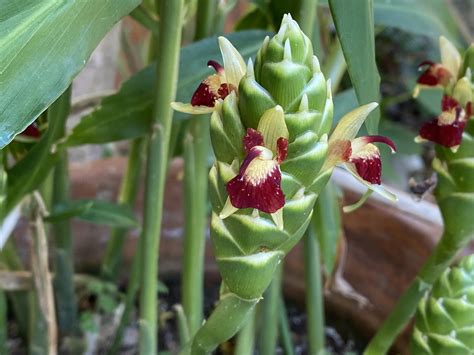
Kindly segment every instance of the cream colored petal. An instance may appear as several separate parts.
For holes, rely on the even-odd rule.
[[[441,36],[439,41],[441,58],[442,65],[447,68],[454,77],[455,81],[457,79],[461,65],[462,61],[461,55],[454,45],[446,38],[443,36]]]
[[[288,139],[289,135],[289,132],[285,122],[284,116],[284,112],[281,106],[278,105],[266,111],[262,116],[259,122],[257,130],[262,134],[264,138],[264,142],[265,146],[271,150],[275,155],[277,152],[277,142],[278,138],[282,137]]]
[[[340,121],[331,135],[329,139],[329,144],[342,140],[351,140],[355,138],[362,125],[368,116],[378,105],[377,103],[374,102],[361,106],[346,114]]]
[[[226,82],[231,84],[237,88],[241,79],[246,73],[246,66],[244,61],[242,57],[235,47],[231,43],[231,42],[224,37],[220,36],[219,39],[219,44],[221,52],[223,58],[225,75]]]
[[[344,166],[357,180],[363,184],[369,189],[377,193],[391,201],[394,202],[398,201],[398,200],[397,196],[383,187],[383,185],[372,184],[366,181],[360,177],[352,166],[348,164],[344,164]]]
[[[202,106],[194,106],[190,104],[186,103],[177,102],[173,102],[172,101],[171,106],[175,111],[177,111],[189,114],[196,114],[196,115],[212,113],[214,111],[214,107]]]

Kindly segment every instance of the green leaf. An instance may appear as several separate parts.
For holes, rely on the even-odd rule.
[[[456,44],[460,44],[460,38],[456,23],[451,15],[445,1],[441,0],[418,1],[406,0],[374,0],[374,16],[376,24],[385,26],[398,28],[415,34],[425,35],[437,40],[442,35],[446,37]]]
[[[20,1],[0,0],[0,76],[0,148],[2,148],[39,116],[68,86],[74,77],[84,66],[91,53],[99,42],[115,23],[139,4],[140,0],[83,0],[79,1],[35,0],[24,0]]]
[[[104,99],[98,109],[83,118],[79,124],[74,128],[66,142],[67,146],[75,146],[83,144],[98,144],[125,139],[130,139],[142,136],[149,132],[154,98],[153,82],[156,75],[156,69],[154,63],[134,75],[124,83],[119,92]],[[217,37],[211,37],[191,44],[181,49],[177,101],[188,102],[200,82],[212,72],[207,66],[207,60],[214,59],[222,62]],[[254,56],[262,42],[263,38],[270,33],[263,31],[243,31],[230,34],[226,36],[240,52],[244,58]],[[175,119],[189,118],[187,114],[175,113]]]
[[[72,200],[67,202],[55,205],[52,209],[51,214],[45,218],[45,221],[50,222],[55,222],[75,217],[92,223],[102,224],[120,227],[137,227],[138,223],[132,211],[129,207],[116,204],[104,201],[96,200]]]
[[[372,0],[363,1],[329,0],[330,9],[335,24],[338,37],[341,44],[346,62],[348,67],[348,71],[360,105],[372,102],[379,102],[380,97],[379,94],[380,78],[375,60],[374,27],[374,22]],[[367,131],[371,134],[376,134],[377,132],[380,115],[380,109],[376,108],[370,115],[366,122]]]
[[[408,0],[374,0],[373,6],[374,8],[374,21],[376,25],[398,28],[411,33],[416,34],[429,36],[437,41],[442,34],[455,44],[460,44],[460,37],[456,22],[451,15],[451,13],[447,7],[445,1],[441,0],[418,1]],[[319,0],[319,5],[324,6],[328,6],[328,1],[324,0]]]

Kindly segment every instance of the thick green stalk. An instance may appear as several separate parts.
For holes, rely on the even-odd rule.
[[[280,264],[275,272],[274,277],[270,285],[263,295],[261,326],[259,340],[259,354],[266,355],[271,355],[275,354],[278,340],[278,321],[279,311],[278,313],[281,290],[281,286],[282,268]]]
[[[142,239],[141,292],[140,297],[140,354],[154,354],[157,350],[157,293],[158,259],[160,230],[162,218],[164,189],[167,167],[172,115],[170,103],[175,99],[178,76],[179,53],[181,37],[183,0],[160,1],[160,26],[157,57],[157,81],[155,102],[150,135],[147,162],[147,172],[145,186],[145,194],[144,217]]]
[[[192,117],[184,144],[184,160],[185,164],[184,173],[185,220],[184,243],[184,258],[182,280],[182,303],[188,325],[189,335],[192,337],[202,324],[203,316],[203,301],[204,257],[206,236],[207,214],[208,171],[207,162],[210,146],[209,125],[209,116]],[[195,40],[199,40],[208,36],[211,31],[216,4],[216,0],[199,0],[196,24]]]
[[[123,336],[125,329],[128,324],[131,312],[134,309],[136,296],[139,289],[141,258],[141,250],[140,246],[139,246],[133,259],[131,270],[128,282],[127,291],[125,298],[123,314],[122,315],[111,345],[108,354],[112,355],[115,354],[119,354],[120,349],[123,340]]]
[[[255,307],[250,313],[245,323],[237,335],[237,339],[234,353],[241,355],[254,355],[255,339],[255,325],[256,321],[255,312]]]
[[[280,297],[279,304],[279,317],[280,333],[281,343],[283,348],[286,355],[294,355],[294,346],[291,333],[290,327],[288,321],[287,313],[283,297]]]
[[[421,299],[447,267],[452,263],[458,252],[467,244],[468,240],[465,237],[462,241],[457,241],[458,238],[451,236],[446,231],[442,238],[432,254],[419,272],[416,278],[398,301],[395,307],[376,334],[367,347],[364,353],[366,355],[376,355],[385,354],[389,349],[396,337],[401,331],[415,313],[417,305]]]
[[[139,181],[141,173],[141,169],[144,158],[145,139],[139,138],[132,142],[129,155],[127,167],[122,181],[118,198],[118,203],[122,205],[126,205],[133,208],[136,198],[139,185]],[[104,259],[101,272],[104,279],[111,280],[116,280],[119,272],[122,259],[122,251],[128,229],[124,228],[113,228],[111,232]]]
[[[305,291],[306,299],[307,327],[310,354],[318,354],[323,352],[325,347],[323,294],[322,287],[320,248],[314,231],[314,227],[310,225],[304,237],[304,262],[306,293]],[[318,204],[319,200],[315,202]]]
[[[77,323],[77,309],[74,284],[73,279],[74,272],[71,229],[69,220],[53,223],[55,273],[54,288],[57,307],[57,314],[60,331],[64,334],[70,334],[76,329]],[[52,197],[53,205],[65,202],[69,199],[69,186],[68,159],[67,150],[61,152],[61,156],[54,169],[53,188],[53,193]],[[65,134],[65,125],[70,109],[71,88],[68,88],[52,106],[48,109],[48,122],[59,120],[63,122],[61,135]]]
[[[183,308],[187,319],[189,331],[191,338],[202,324],[203,314],[203,298],[204,258],[207,218],[207,198],[208,174],[207,161],[209,142],[209,118],[205,116],[197,116],[190,123],[190,129],[184,143],[184,157],[185,163],[184,174],[185,213],[184,256],[182,284],[183,289],[182,300]]]
[[[301,0],[300,3],[299,13],[297,17],[299,25],[304,33],[310,38],[312,38],[313,31],[315,19],[318,0]]]
[[[7,302],[5,292],[0,290],[0,354],[9,354],[9,352],[7,346],[7,329],[8,325],[7,310]]]

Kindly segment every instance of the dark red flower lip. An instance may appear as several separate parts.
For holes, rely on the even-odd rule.
[[[195,91],[191,99],[191,106],[201,106],[214,107],[217,100],[220,99],[225,99],[233,89],[232,85],[224,82],[223,83],[224,69],[217,61],[210,60],[207,64],[215,70],[217,74],[210,75],[210,76],[203,80]]]
[[[22,133],[21,131],[20,135],[32,138],[37,139],[41,137],[41,133],[36,123],[34,122],[33,121]]]
[[[444,95],[442,99],[442,114],[428,122],[423,124],[419,132],[419,136],[423,139],[436,143],[448,148],[454,148],[460,145],[462,140],[462,136],[466,125],[466,122],[471,113],[471,104],[469,101],[466,105],[466,109],[464,111],[457,100],[450,96]]]
[[[273,159],[273,152],[264,146],[264,138],[261,132],[252,128],[248,128],[243,140],[244,148],[247,154],[239,170],[239,174],[229,181],[226,186],[230,201],[233,207],[238,209],[247,208],[253,208],[266,213],[274,214],[284,206],[285,202],[285,196],[281,188],[281,172],[279,166],[284,159],[286,159],[288,152],[288,140],[281,136],[277,141],[277,148],[276,157]]]
[[[392,152],[396,152],[396,147],[393,141],[388,137],[377,135],[373,135],[369,136],[365,136],[354,139],[351,143],[351,147],[347,148],[349,151],[344,154],[346,160],[354,165],[359,176],[364,180],[372,184],[380,185],[381,183],[382,166],[381,162],[380,153],[377,147],[372,143],[383,143],[389,146]]]
[[[276,212],[284,206],[285,202],[285,196],[281,188],[281,173],[278,164],[274,159],[259,161],[263,152],[264,147],[255,146],[250,150],[241,167],[238,175],[229,181],[226,186],[227,191],[231,202],[234,207],[239,209],[248,208],[253,208],[263,212],[272,214]],[[249,170],[256,170],[250,173]],[[253,164],[258,166],[250,166]]]
[[[447,85],[452,76],[448,69],[447,69],[442,65],[438,63],[435,63],[431,61],[423,61],[419,66],[419,70],[424,70],[420,76],[417,81],[420,84],[428,86]]]
[[[463,133],[465,128],[466,122],[462,120],[455,120],[452,124],[444,125],[439,125],[439,119],[435,118],[422,126],[419,133],[420,137],[422,138],[449,148],[457,147],[461,144],[462,138]]]

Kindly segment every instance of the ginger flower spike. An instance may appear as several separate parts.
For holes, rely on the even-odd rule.
[[[232,91],[237,91],[240,80],[245,74],[246,68],[244,61],[237,49],[224,37],[219,37],[219,45],[223,59],[224,64],[223,68],[218,62],[211,60],[208,62],[208,66],[213,68],[216,72],[202,81],[194,93],[190,103],[171,102],[171,105],[174,110],[190,114],[204,114],[214,112],[214,107],[217,101],[225,99]]]
[[[243,144],[246,154],[237,175],[226,184],[226,189],[229,196],[220,216],[223,220],[240,209],[249,208],[270,214],[278,227],[283,230],[283,222],[282,209],[285,203],[285,197],[281,187],[281,173],[279,165],[286,159],[288,147],[288,130],[286,126],[282,107],[278,105],[266,111],[261,118],[257,130],[248,128],[243,140]]]

